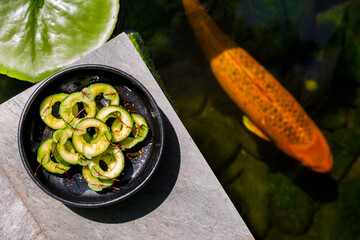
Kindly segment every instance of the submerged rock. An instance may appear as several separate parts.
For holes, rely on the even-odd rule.
[[[216,173],[221,173],[234,159],[240,147],[241,146],[254,155],[258,155],[257,144],[251,137],[250,133],[246,130],[241,121],[230,114],[225,113],[226,111],[217,106],[218,103],[213,99],[208,99],[200,113],[195,116],[189,117],[184,120],[185,125],[191,134],[201,151],[204,150],[204,155],[210,165]]]
[[[207,103],[201,114],[197,116],[189,118],[184,121],[187,128],[191,133],[197,144],[200,149],[206,149],[204,155],[210,165],[215,172],[220,172],[233,161],[233,157],[238,148],[239,144],[237,140],[237,135],[232,132],[234,131],[229,131],[229,126],[236,126],[238,123],[232,118],[223,115],[209,103]]]
[[[250,229],[250,230],[255,237],[261,239],[265,237],[270,227],[271,226],[269,213],[268,194],[268,189],[267,184],[269,171],[267,166],[263,162],[256,159],[251,156],[244,151],[241,151],[233,162],[223,173],[219,179],[226,184],[225,189],[236,206]]]
[[[351,129],[356,132],[359,133],[360,131],[360,108],[355,108],[357,109],[352,109],[349,111],[349,115],[347,124],[347,128]],[[360,94],[360,88],[359,90],[359,96]],[[359,100],[360,102],[360,99]]]
[[[293,235],[298,235],[307,231],[311,225],[315,211],[318,205],[309,195],[296,185],[289,179],[280,173],[270,175],[271,188],[269,204],[270,214],[273,226],[282,232]]]
[[[334,164],[332,169],[330,173],[334,180],[339,181],[346,173],[349,169],[352,164],[355,160],[360,151],[360,135],[350,129],[339,129],[333,133],[331,139],[331,143],[334,159]]]
[[[351,181],[358,180],[360,179],[360,157],[359,155],[352,165],[350,169],[346,174],[342,180],[342,182],[347,182]]]
[[[360,235],[359,218],[360,220],[360,204],[359,200],[360,196],[360,180],[347,183],[339,184],[339,192],[337,200],[333,202],[323,204],[315,216],[313,225],[309,231],[304,237],[314,236],[319,240],[332,240],[357,239]]]
[[[338,105],[333,105],[321,110],[321,113],[318,114],[317,119],[317,123],[319,127],[324,128],[330,130],[335,130],[341,128],[345,126],[347,122],[348,114],[346,109]]]
[[[359,222],[360,216],[360,203],[358,199],[360,198],[360,180],[347,183],[340,184],[337,198],[335,201],[321,204],[321,205],[316,213],[311,226],[309,230],[299,235],[291,235],[283,232],[278,229],[274,228],[270,231],[265,240],[334,240],[353,239],[357,239],[360,234]]]

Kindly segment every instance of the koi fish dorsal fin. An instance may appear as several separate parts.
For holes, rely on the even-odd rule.
[[[259,137],[267,141],[271,141],[270,140],[265,133],[262,132],[249,118],[245,115],[244,114],[242,119],[243,123],[247,129]]]

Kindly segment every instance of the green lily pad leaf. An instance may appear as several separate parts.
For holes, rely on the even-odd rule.
[[[37,82],[42,80],[62,68],[77,60],[87,53],[103,45],[110,37],[114,29],[117,22],[120,7],[119,0],[99,0],[85,1],[63,0],[14,0],[10,1],[0,1],[0,73],[22,80]]]

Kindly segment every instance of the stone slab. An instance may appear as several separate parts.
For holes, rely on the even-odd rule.
[[[0,105],[0,149],[2,153],[0,157],[0,239],[183,239],[254,239],[247,227],[223,189],[169,102],[127,36],[123,33],[100,48],[82,58],[72,65],[91,63],[108,65],[124,71],[138,79],[150,92],[158,104],[165,117],[166,143],[164,156],[157,172],[148,184],[132,197],[120,203],[107,207],[95,209],[81,209],[67,206],[47,195],[35,185],[27,174],[21,162],[17,144],[17,129],[21,112],[27,100],[37,85],[30,88]]]

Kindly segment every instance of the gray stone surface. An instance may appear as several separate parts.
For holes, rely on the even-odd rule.
[[[37,85],[29,89],[0,105],[0,148],[2,153],[0,157],[0,239],[253,239],[251,234],[183,125],[165,96],[131,43],[126,34],[122,34],[101,48],[84,57],[74,64],[97,63],[108,65],[118,68],[134,76],[148,89],[155,99],[165,116],[166,138],[165,155],[157,172],[148,184],[140,191],[129,199],[109,207],[94,209],[80,209],[67,206],[47,195],[35,185],[27,174],[21,162],[17,144],[17,130],[20,115],[25,103]]]

